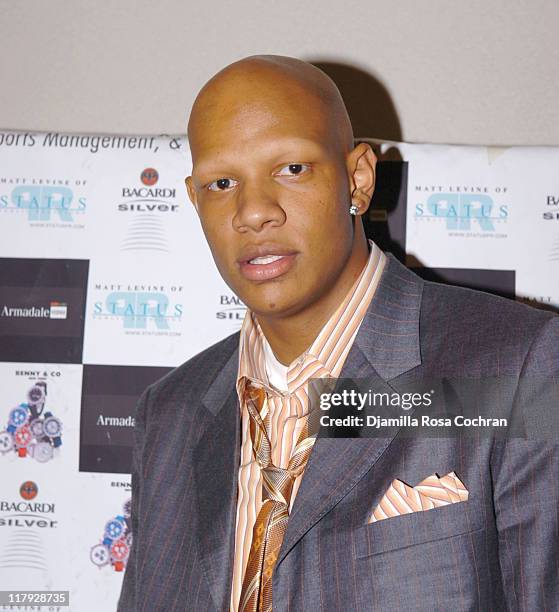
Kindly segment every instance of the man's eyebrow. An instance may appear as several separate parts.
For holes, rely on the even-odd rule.
[[[262,148],[263,153],[261,157],[266,157],[271,161],[282,156],[294,155],[294,156],[318,154],[322,153],[325,149],[316,140],[298,137],[288,137],[279,139]],[[209,174],[223,171],[232,166],[242,158],[241,153],[244,147],[240,146],[230,148],[229,152],[225,155],[221,153],[213,158],[209,155],[204,159],[194,164],[193,171],[197,174]],[[291,161],[306,161],[298,158]],[[299,148],[304,148],[304,151],[294,150]]]

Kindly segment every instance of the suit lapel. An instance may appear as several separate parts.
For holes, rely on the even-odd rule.
[[[206,392],[202,400],[206,410],[204,414],[206,425],[193,454],[197,516],[193,524],[197,530],[199,552],[212,596],[218,610],[228,609],[230,596],[234,554],[237,483],[240,455],[240,412],[235,384],[238,362],[238,346]]]
[[[340,374],[340,378],[366,379],[370,388],[380,392],[394,392],[395,388],[388,381],[421,364],[419,337],[419,316],[423,281],[404,267],[393,256],[389,255],[383,275]],[[301,537],[323,516],[338,503],[373,466],[398,432],[398,426],[386,430],[386,437],[381,438],[343,439],[317,439],[310,457],[298,492],[294,502],[286,533],[278,559],[278,565]]]

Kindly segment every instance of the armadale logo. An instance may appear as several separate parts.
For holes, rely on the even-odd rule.
[[[4,336],[4,342],[0,342],[0,360],[7,362],[48,363],[81,363],[83,339],[89,260],[61,259],[1,258],[0,263],[0,336]],[[11,229],[15,236],[19,235],[16,229]],[[58,241],[56,236],[51,238]]]
[[[10,318],[50,318],[50,309],[43,307],[32,307],[20,308],[4,304],[0,310],[0,316]]]
[[[55,518],[55,503],[47,501],[35,501],[38,496],[39,488],[35,482],[31,481],[26,481],[21,483],[19,490],[19,498],[5,499],[0,499],[0,527],[12,527],[28,529],[47,529],[58,527],[58,522]]]
[[[142,330],[172,334],[172,330],[182,321],[184,306],[182,302],[183,292],[183,286],[171,286],[167,288],[163,286],[130,286],[96,284],[95,288],[98,292],[107,293],[104,299],[95,301],[93,305],[93,317],[97,319],[117,319],[121,321],[123,329],[129,331]]]
[[[69,180],[53,181],[32,180],[28,182],[21,179],[12,179],[0,178],[0,187],[16,184],[8,193],[0,193],[0,213],[19,213],[25,216],[30,225],[34,227],[50,226],[83,228],[82,222],[87,208],[87,202],[86,197],[77,193],[77,189],[85,185],[85,181],[81,180],[73,181],[71,186]]]
[[[67,304],[62,302],[51,302],[50,307],[50,319],[67,319],[68,308]]]
[[[496,187],[490,196],[488,187],[453,187],[445,188],[441,186],[436,187],[416,186],[416,193],[429,193],[424,200],[415,203],[414,214],[414,221],[426,221],[443,223],[451,236],[476,236],[481,234],[494,235],[501,238],[506,235],[499,232],[509,217],[509,203],[498,201],[507,190],[505,187]]]
[[[137,403],[140,396],[146,387],[169,372],[171,368],[158,368],[139,366],[106,366],[85,364],[83,369],[80,426],[80,448],[79,471],[84,472],[122,474],[119,478],[111,482],[111,487],[120,487],[130,490],[130,475],[132,468],[133,436]]]
[[[130,415],[126,417],[116,416],[111,416],[100,414],[99,415],[96,422],[97,426],[110,427],[126,427],[133,428],[135,425],[135,418]]]
[[[22,318],[40,318],[66,320],[68,313],[68,307],[67,303],[55,301],[50,301],[50,307],[40,306],[32,306],[20,307],[12,305],[4,304],[0,307],[0,317],[13,318],[21,319]]]

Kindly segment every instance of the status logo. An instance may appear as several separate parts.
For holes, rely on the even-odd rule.
[[[448,230],[471,230],[475,227],[483,232],[492,232],[496,230],[495,223],[507,221],[508,215],[508,206],[503,204],[498,206],[490,196],[477,194],[436,193],[430,195],[425,204],[421,203],[416,204],[415,211],[415,219],[443,220]]]
[[[159,330],[170,330],[170,323],[180,322],[183,314],[183,304],[172,302],[166,293],[159,292],[133,291],[116,291],[108,294],[104,302],[95,302],[93,317],[112,317],[121,318],[124,329],[146,329],[150,327]]]
[[[86,212],[86,197],[76,197],[72,189],[64,186],[19,185],[12,190],[10,196],[0,196],[0,211],[26,211],[29,222],[44,222],[57,221],[68,224],[76,224],[75,216]]]

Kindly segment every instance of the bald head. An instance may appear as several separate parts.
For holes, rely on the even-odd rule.
[[[293,120],[295,115],[301,124],[314,129],[319,137],[341,153],[346,153],[353,148],[353,134],[350,120],[340,92],[332,80],[323,71],[308,63],[294,58],[271,55],[260,55],[246,58],[231,64],[212,77],[200,91],[193,105],[188,125],[188,138],[194,158],[199,146],[206,142],[208,133],[216,129],[239,128],[243,118],[261,115],[262,119],[282,121]]]

